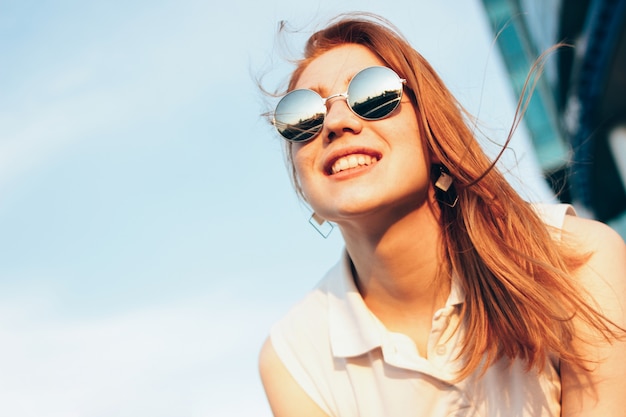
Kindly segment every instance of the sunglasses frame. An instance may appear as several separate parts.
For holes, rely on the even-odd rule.
[[[389,116],[398,108],[403,97],[404,90],[404,86],[406,79],[401,78],[395,71],[388,67],[382,66],[370,66],[359,71],[352,77],[345,92],[333,94],[325,98],[315,91],[310,89],[296,89],[289,92],[281,98],[276,107],[272,117],[272,123],[280,135],[286,140],[293,143],[305,143],[315,138],[321,132],[328,110],[326,104],[331,100],[337,98],[344,98],[350,111],[360,118],[369,121],[381,120]],[[399,85],[398,91],[397,104],[387,113],[380,117],[366,117],[356,112],[350,104],[349,93],[352,82],[360,75],[369,70],[381,68],[387,70],[392,75],[396,77]],[[276,118],[277,110],[287,97],[291,96],[295,93],[303,91],[314,93],[320,100],[320,109],[323,109],[322,117],[322,121],[319,125],[315,127],[316,131],[312,133],[310,137],[302,140],[294,140],[285,136],[278,127],[279,124],[288,125],[287,123],[279,122]]]

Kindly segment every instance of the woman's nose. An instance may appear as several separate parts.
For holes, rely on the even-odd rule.
[[[327,107],[327,111],[324,122],[323,133],[325,139],[332,141],[347,133],[358,134],[362,130],[363,124],[363,120],[356,115],[352,111],[348,106],[347,101],[345,97],[337,97],[330,100],[326,103]]]

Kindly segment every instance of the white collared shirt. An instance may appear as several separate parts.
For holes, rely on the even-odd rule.
[[[473,375],[455,384],[451,383],[461,364],[457,358],[464,329],[459,324],[461,307],[464,301],[464,294],[456,280],[452,279],[451,290],[445,306],[434,314],[427,346],[427,358],[420,356],[412,340],[406,335],[389,331],[367,307],[354,283],[348,256],[344,253],[341,260],[312,291],[272,328],[271,339],[278,356],[303,390],[330,416],[353,417],[431,417],[446,416],[517,417],[560,416],[560,379],[558,371],[558,360],[550,360],[545,366],[543,372],[526,371],[522,360],[510,362],[504,359],[491,366],[482,377]],[[548,224],[560,227],[566,212],[571,212],[569,205],[542,206],[540,211]]]

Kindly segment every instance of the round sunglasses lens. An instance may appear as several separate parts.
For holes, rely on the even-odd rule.
[[[370,67],[356,74],[350,83],[348,93],[349,101],[349,105],[356,114],[365,119],[372,120],[376,120],[381,119],[389,115],[396,109],[400,102],[402,95],[402,82],[394,71],[386,67]]]
[[[311,90],[302,89],[292,91],[281,99],[276,108],[274,116],[274,124],[279,133],[288,140],[296,142],[301,142],[309,140],[319,133],[323,125],[324,117],[326,110],[322,99],[317,93]]]

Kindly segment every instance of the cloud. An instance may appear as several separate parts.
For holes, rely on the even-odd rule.
[[[161,306],[96,318],[54,318],[54,309],[49,300],[41,299],[2,300],[0,338],[3,342],[0,346],[0,415],[20,417],[65,416],[105,416],[240,415],[232,411],[263,404],[263,396],[256,372],[256,357],[248,354],[257,351],[264,336],[267,314],[251,305],[237,304],[235,295],[215,293],[209,296],[187,299]],[[257,399],[246,404],[239,403],[241,398]],[[254,415],[262,415],[262,410],[257,409]]]

